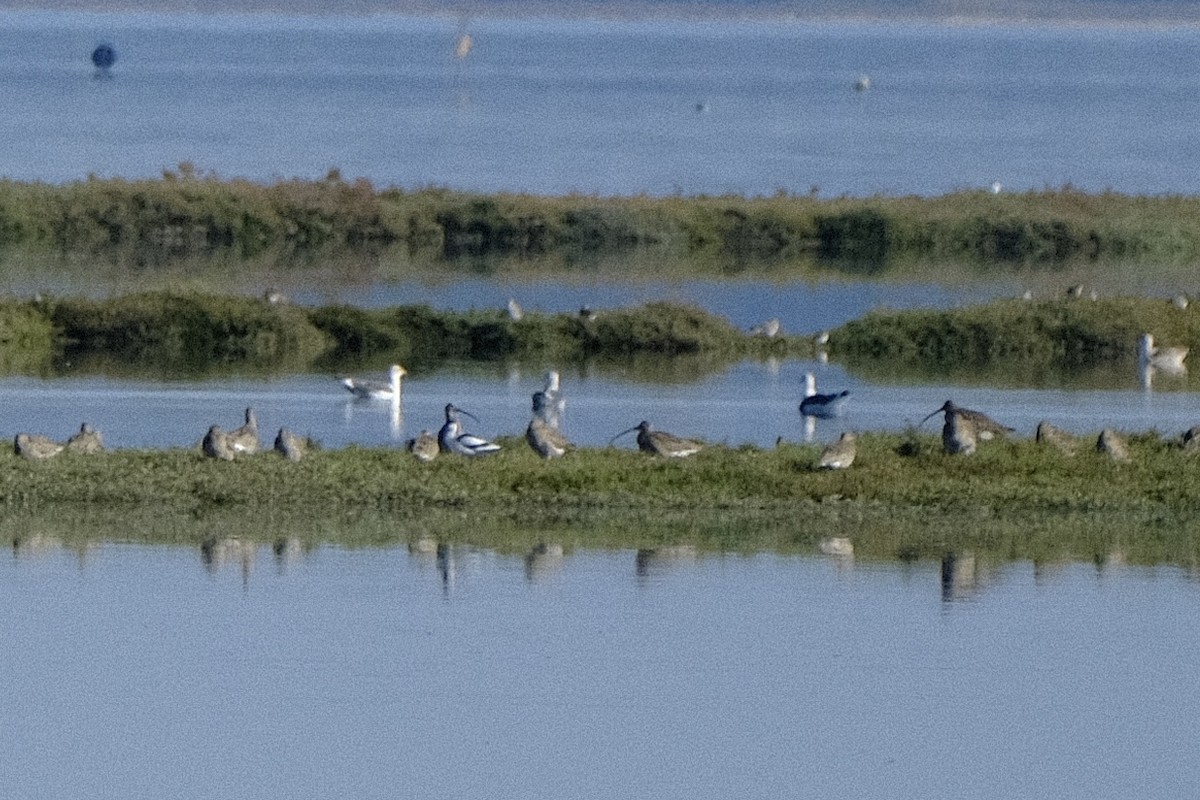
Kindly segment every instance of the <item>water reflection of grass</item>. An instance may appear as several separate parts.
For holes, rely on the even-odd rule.
[[[287,536],[308,547],[323,541],[352,547],[431,538],[520,552],[549,540],[565,547],[643,547],[685,542],[702,550],[816,552],[825,540],[850,539],[855,557],[882,560],[939,558],[947,552],[972,552],[982,558],[1046,561],[1119,559],[1134,563],[1196,564],[1200,545],[1192,533],[1200,517],[1200,473],[1182,449],[1151,434],[1131,437],[1132,464],[1115,464],[1087,449],[1072,458],[1045,450],[1030,441],[989,442],[973,457],[944,457],[934,436],[862,435],[859,459],[848,472],[815,472],[816,448],[790,444],[771,450],[710,448],[694,458],[671,462],[624,450],[588,450],[554,462],[541,462],[518,440],[507,440],[505,451],[485,461],[445,457],[425,466],[400,450],[355,448],[318,452],[296,465],[267,452],[235,463],[215,463],[185,451],[119,451],[96,457],[61,457],[39,463],[0,457],[0,502],[7,509],[0,531],[12,540],[41,533],[64,540],[87,538],[198,543],[212,537],[241,537],[265,543]]]

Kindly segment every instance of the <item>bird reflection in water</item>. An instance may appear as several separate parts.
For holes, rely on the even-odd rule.
[[[209,537],[201,543],[200,551],[202,562],[209,573],[215,577],[226,564],[240,564],[243,586],[248,587],[257,556],[258,547],[256,543],[235,537]]]
[[[558,543],[543,543],[536,544],[527,554],[524,560],[526,581],[533,582],[547,578],[560,570],[564,561],[564,547]]]
[[[698,551],[694,545],[684,544],[675,545],[652,548],[645,548],[637,550],[635,558],[635,574],[640,579],[646,579],[678,567],[693,565],[698,557]]]
[[[941,564],[941,599],[946,603],[970,600],[982,590],[987,576],[987,571],[972,551],[963,551],[959,552],[948,552],[943,556]]]
[[[273,544],[272,549],[278,571],[282,574],[290,567],[296,565],[306,558],[311,549],[308,543],[295,536],[277,538]]]

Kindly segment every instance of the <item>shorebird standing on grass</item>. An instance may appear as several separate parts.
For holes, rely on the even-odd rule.
[[[544,459],[549,459],[563,456],[572,446],[569,440],[556,428],[535,417],[530,422],[525,433],[526,441],[537,454]]]
[[[274,450],[289,460],[296,462],[300,461],[305,455],[306,445],[305,441],[291,432],[286,428],[280,428],[274,442]]]
[[[259,448],[259,440],[257,419],[252,408],[248,407],[245,410],[245,424],[231,431],[227,435],[228,444],[235,453],[249,455],[257,452]]]
[[[636,438],[639,449],[644,452],[665,457],[686,457],[699,452],[704,445],[698,441],[684,439],[666,432],[652,430],[649,421],[642,421],[637,425],[618,434],[610,439],[610,444],[618,438],[626,434],[635,431],[639,432]]]
[[[976,437],[980,440],[989,440],[997,436],[1001,436],[1014,432],[1013,428],[1002,425],[981,412],[957,406],[953,401],[947,400],[942,406],[923,419],[921,424],[937,414],[943,412],[946,416],[945,422],[949,423],[951,416],[971,422]]]
[[[102,437],[99,431],[95,430],[89,423],[84,422],[78,432],[70,437],[66,443],[66,449],[71,452],[90,454],[103,452],[104,448]]]
[[[33,460],[43,460],[55,456],[64,449],[63,445],[43,435],[19,433],[14,437],[14,451],[16,455]]]
[[[845,469],[850,467],[855,460],[857,451],[856,436],[853,432],[848,431],[842,433],[837,441],[825,448],[818,461],[818,469]]]
[[[445,407],[445,416],[446,420],[439,433],[438,440],[442,451],[468,456],[480,456],[489,454],[501,450],[500,445],[472,434],[466,433],[461,422],[461,416],[466,416],[478,421],[473,415],[448,403]]]
[[[439,452],[439,446],[438,439],[431,434],[428,430],[422,430],[418,436],[408,441],[406,446],[408,450],[419,460],[423,462],[429,462],[435,459]]]
[[[236,458],[235,453],[228,440],[228,434],[217,425],[212,425],[202,440],[202,450],[205,456],[221,460],[232,461]]]

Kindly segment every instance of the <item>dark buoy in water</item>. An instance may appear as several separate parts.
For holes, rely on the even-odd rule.
[[[96,47],[92,53],[91,58],[94,65],[100,73],[106,73],[114,65],[117,58],[117,54],[115,49],[111,44],[103,43]]]

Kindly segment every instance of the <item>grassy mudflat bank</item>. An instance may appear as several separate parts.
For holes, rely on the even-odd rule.
[[[825,198],[787,195],[768,197],[632,197],[481,195],[438,189],[377,189],[366,180],[346,181],[335,170],[324,180],[262,184],[202,175],[185,163],[159,180],[92,179],[61,185],[0,181],[0,247],[32,246],[79,254],[126,254],[133,265],[221,253],[247,258],[274,251],[284,258],[321,248],[402,249],[412,256],[436,260],[558,256],[564,265],[595,265],[600,258],[643,250],[695,259],[697,265],[714,256],[728,262],[804,262],[878,272],[907,259],[931,259],[1007,265],[1047,265],[1111,259],[1177,262],[1200,259],[1200,197],[1086,194],[1069,188],[1017,194],[966,191],[938,197]]]
[[[248,366],[278,372],[311,368],[335,368],[390,359],[418,369],[451,360],[552,359],[562,363],[647,356],[668,361],[688,356],[690,373],[744,358],[813,357],[817,347],[808,334],[768,337],[737,329],[726,319],[695,308],[659,303],[626,309],[597,309],[594,315],[528,313],[516,321],[502,308],[457,312],[413,306],[369,310],[346,306],[300,307],[248,298],[195,294],[148,293],[103,300],[77,299],[0,300],[0,371],[42,373],[90,359],[186,371]],[[1200,349],[1200,307],[1178,308],[1164,299],[1118,298],[1097,300],[1002,301],[952,310],[877,311],[832,331],[828,345],[829,356],[856,365],[887,364],[893,367],[974,368],[997,364],[1066,369],[1121,362],[1135,357],[1141,333],[1152,333],[1160,344]]]
[[[850,537],[857,556],[891,559],[935,558],[950,550],[969,550],[1006,559],[1103,559],[1118,554],[1130,562],[1191,564],[1200,559],[1200,544],[1191,533],[1200,518],[1200,461],[1154,433],[1129,437],[1131,463],[1114,463],[1086,447],[1072,457],[1025,440],[987,442],[974,456],[945,456],[933,435],[864,434],[855,466],[845,471],[814,471],[817,447],[786,444],[772,450],[708,448],[690,459],[666,460],[615,448],[577,451],[557,461],[542,462],[518,439],[503,440],[503,451],[484,460],[444,456],[426,465],[400,449],[350,449],[314,452],[297,464],[267,452],[230,463],[205,460],[197,450],[119,451],[93,456],[63,454],[43,463],[0,455],[0,530],[17,539],[22,531],[59,530],[55,519],[113,519],[112,538],[152,541],[196,541],[209,537],[236,536],[267,541],[276,536],[296,536],[310,543],[369,544],[429,537],[464,540],[515,552],[547,539],[582,546],[646,547],[682,541],[704,548],[736,551],[813,549],[830,537]],[[83,527],[97,537],[106,529],[90,524]]]

